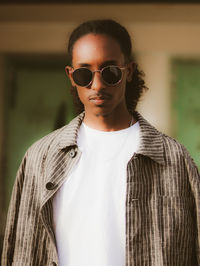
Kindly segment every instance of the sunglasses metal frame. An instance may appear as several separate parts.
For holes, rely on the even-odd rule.
[[[113,65],[110,65],[106,66],[99,70],[95,70],[93,71],[86,67],[82,67],[71,70],[70,73],[72,73],[72,77],[75,84],[82,87],[87,87],[91,85],[92,84],[95,72],[99,72],[101,76],[102,81],[107,85],[110,86],[115,86],[120,83],[123,77],[123,73],[122,69],[123,70],[127,69],[125,67],[121,67]],[[115,67],[121,70],[121,77],[120,80],[113,84],[108,83],[103,79],[102,74],[103,70],[109,67]],[[73,73],[77,70],[79,70],[80,69],[85,69],[89,70],[92,74],[92,78],[90,82],[87,84],[83,86],[80,85],[76,83],[73,77]]]

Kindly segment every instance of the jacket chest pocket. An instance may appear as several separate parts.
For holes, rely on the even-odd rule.
[[[173,198],[178,200],[179,197],[183,197],[186,199],[191,196],[191,188],[187,177],[179,173],[172,168],[170,168],[163,166],[151,161],[149,159],[139,158],[141,159],[136,159],[132,161],[128,166],[127,171],[127,190],[129,195],[131,199],[135,199],[139,198],[147,200],[148,198],[149,200],[153,197],[158,196],[168,197],[168,199]]]
[[[129,217],[129,221],[131,221],[132,232],[136,234],[145,234],[149,236],[152,234],[152,239],[158,234],[158,238],[163,238],[162,241],[165,242],[167,238],[171,238],[180,236],[184,239],[183,235],[187,238],[194,235],[195,225],[195,212],[194,201],[191,196],[187,197],[171,196],[153,196],[150,198],[132,198],[129,203],[128,208],[127,214]]]

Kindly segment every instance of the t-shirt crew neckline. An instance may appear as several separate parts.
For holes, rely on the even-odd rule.
[[[82,126],[88,131],[89,134],[89,132],[93,133],[91,132],[98,134],[106,135],[110,135],[121,134],[129,130],[130,128],[137,127],[138,124],[139,126],[139,122],[135,122],[134,124],[129,126],[129,127],[123,129],[112,131],[105,131],[96,129],[89,126],[84,122],[82,122]]]

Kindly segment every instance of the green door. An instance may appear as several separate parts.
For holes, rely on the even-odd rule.
[[[10,198],[11,191],[15,178],[18,167],[25,152],[32,143],[54,130],[64,125],[74,117],[74,109],[73,107],[69,81],[66,77],[64,68],[64,64],[54,64],[54,62],[49,61],[48,65],[42,64],[38,61],[33,63],[30,62],[21,64],[15,64],[14,72],[12,71],[10,86],[7,86],[6,91],[6,121],[5,119],[6,137],[5,151],[6,157],[5,173],[6,195],[6,206]]]
[[[175,60],[173,63],[173,75],[174,79],[173,86],[173,105],[174,135],[189,151],[191,155],[200,169],[200,61],[184,60]]]

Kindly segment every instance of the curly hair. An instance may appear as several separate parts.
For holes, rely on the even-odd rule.
[[[113,20],[109,19],[104,19],[100,20],[93,20],[87,21],[81,24],[71,33],[68,44],[68,55],[70,64],[72,64],[73,49],[75,42],[83,36],[91,33],[94,34],[103,34],[108,36],[112,38],[117,41],[120,46],[122,52],[124,56],[126,63],[133,62],[135,66],[131,82],[127,82],[126,85],[125,97],[126,99],[126,105],[129,112],[133,112],[135,109],[140,98],[142,94],[147,88],[145,85],[144,76],[144,72],[140,70],[136,62],[135,57],[132,53],[132,45],[130,36],[127,30],[121,25],[117,22]],[[76,88],[72,86],[71,90],[72,96],[73,94],[74,102],[75,106],[78,113],[82,112],[84,110],[84,106],[80,100],[77,92]]]

